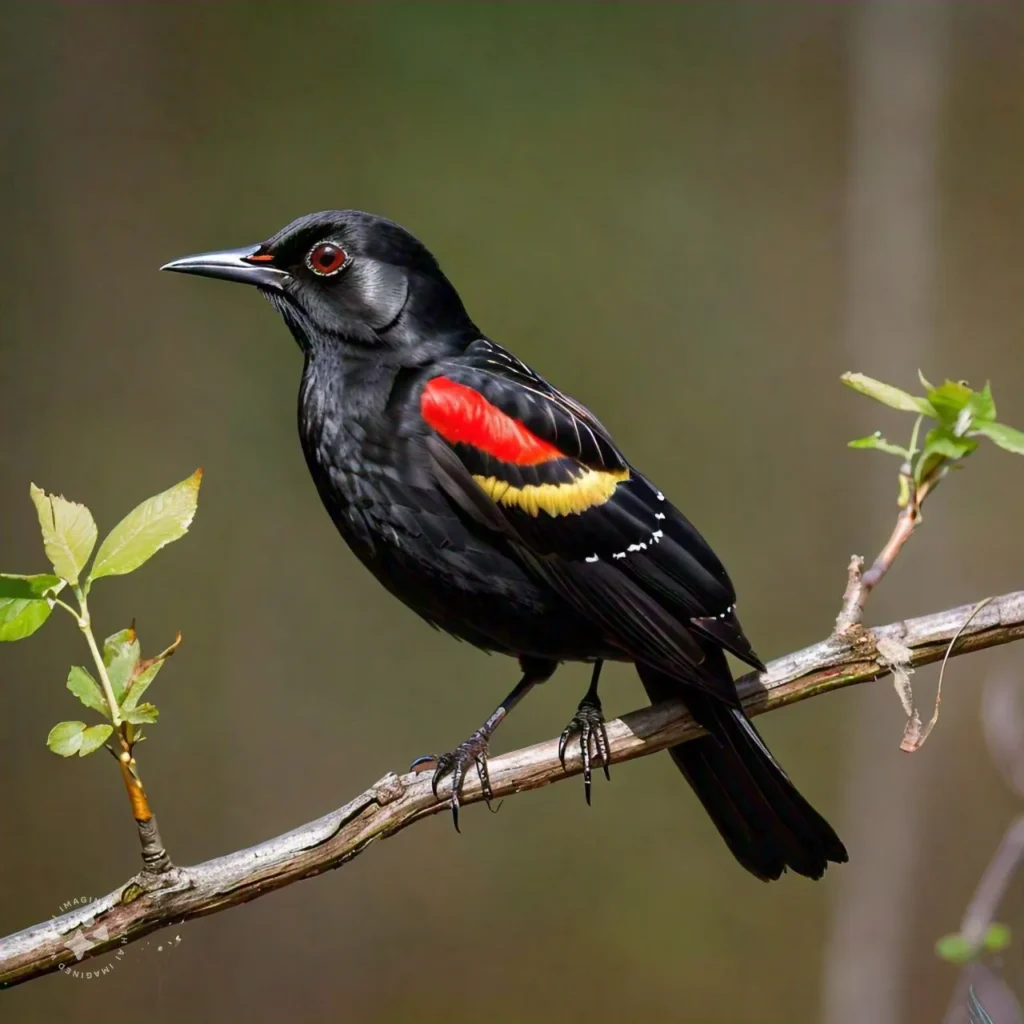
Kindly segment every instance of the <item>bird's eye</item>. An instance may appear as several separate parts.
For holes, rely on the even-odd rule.
[[[349,258],[345,251],[333,243],[329,242],[320,242],[309,251],[305,261],[307,266],[311,271],[320,276],[331,276],[336,274],[348,264]]]

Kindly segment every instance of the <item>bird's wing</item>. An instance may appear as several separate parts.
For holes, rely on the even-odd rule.
[[[478,341],[462,357],[442,363],[420,392],[420,413],[432,432],[428,440],[438,481],[454,502],[481,526],[505,534],[526,564],[582,612],[600,621],[607,634],[632,657],[661,665],[669,672],[691,676],[704,657],[697,636],[708,638],[756,667],[761,667],[735,616],[735,592],[725,570],[702,536],[654,486],[629,465],[604,428],[589,411],[551,386],[520,361],[490,341]]]

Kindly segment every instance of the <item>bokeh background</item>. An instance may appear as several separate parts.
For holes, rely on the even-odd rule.
[[[89,503],[103,530],[140,499],[205,466],[200,512],[190,535],[130,578],[103,581],[92,602],[102,635],[136,618],[145,649],[159,650],[180,627],[186,641],[154,690],[163,715],[139,757],[172,856],[186,864],[250,844],[322,813],[423,752],[450,747],[478,724],[516,676],[515,665],[452,642],[407,613],[363,571],[335,534],[307,476],[294,429],[300,354],[268,306],[243,288],[157,274],[159,264],[188,252],[259,241],[301,212],[348,205],[390,215],[428,242],[484,329],[598,412],[629,454],[703,528],[738,582],[744,622],[762,656],[771,657],[824,637],[837,611],[850,551],[875,553],[894,516],[895,462],[843,446],[878,426],[898,438],[910,422],[841,388],[838,374],[853,368],[912,387],[916,372],[993,382],[1003,420],[1024,427],[1024,9],[1014,4],[378,5],[291,3],[6,3],[0,49],[0,564],[6,572],[43,569],[28,481]],[[766,887],[738,869],[665,756],[621,766],[587,809],[575,782],[507,801],[496,816],[470,809],[461,837],[439,816],[371,849],[347,868],[132,946],[110,977],[90,983],[54,974],[1,996],[4,1022],[103,1021],[115,1006],[139,1021],[476,1021],[921,1022],[940,1019],[956,977],[931,948],[958,920],[1015,807],[989,760],[977,712],[986,677],[1024,669],[1012,647],[951,663],[940,727],[917,756],[899,754],[903,715],[887,682],[807,702],[758,723],[788,770],[845,837],[853,862],[816,885],[794,877]],[[107,758],[61,762],[42,743],[51,724],[76,713],[62,680],[83,653],[72,625],[57,615],[41,635],[0,651],[0,932],[51,916],[66,899],[105,892],[135,870],[138,853],[120,782]],[[1024,461],[985,449],[929,503],[925,525],[870,603],[871,621],[915,615],[1020,587]],[[585,669],[568,666],[499,732],[499,751],[557,734],[586,685]],[[631,669],[611,667],[604,700],[618,714],[644,703]],[[1022,931],[1018,890],[1002,916]],[[922,670],[914,681],[927,695],[936,673]],[[1018,943],[1006,971],[1020,982]]]

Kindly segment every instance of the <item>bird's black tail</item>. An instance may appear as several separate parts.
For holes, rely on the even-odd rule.
[[[780,767],[743,711],[699,690],[682,686],[679,682],[651,667],[637,664],[638,671],[652,702],[682,695],[689,712],[709,734],[669,749],[670,755],[696,793],[737,861],[763,881],[778,879],[786,868],[813,879],[821,878],[829,862],[847,862],[847,850],[827,821],[803,798]]]

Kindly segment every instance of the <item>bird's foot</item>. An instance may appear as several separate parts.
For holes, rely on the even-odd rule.
[[[589,806],[591,802],[592,772],[592,763],[591,741],[593,744],[597,758],[603,768],[606,779],[610,779],[609,763],[610,757],[610,745],[601,702],[596,696],[588,694],[580,703],[576,712],[562,733],[559,741],[558,754],[564,770],[566,766],[566,749],[569,742],[574,736],[578,736],[583,765],[583,772],[586,801]]]
[[[489,803],[493,798],[487,764],[489,738],[484,732],[478,730],[451,752],[438,756],[432,755],[416,759],[411,766],[411,771],[424,770],[432,763],[436,765],[432,779],[432,789],[435,797],[439,799],[438,786],[446,777],[451,776],[451,808],[456,831],[460,831],[459,822],[460,799],[468,771],[475,766],[480,779],[484,799]]]

